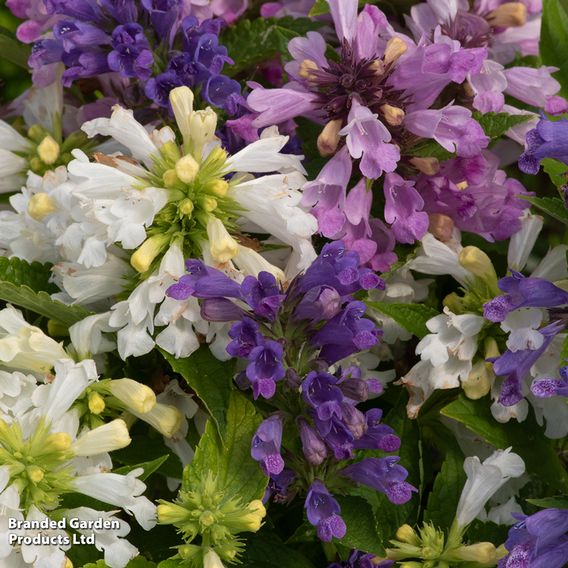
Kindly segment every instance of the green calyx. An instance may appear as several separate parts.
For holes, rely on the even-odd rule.
[[[20,507],[27,513],[32,505],[43,511],[52,509],[58,506],[61,495],[70,491],[72,479],[71,468],[66,465],[73,457],[73,453],[70,448],[72,441],[69,435],[63,432],[51,433],[48,423],[43,419],[26,440],[20,426],[16,423],[9,424],[0,419],[0,464],[9,468],[9,479],[8,486],[13,484],[17,487],[20,497]]]
[[[484,542],[467,545],[462,543],[463,533],[454,522],[447,536],[440,529],[436,529],[433,524],[425,523],[422,527],[416,530],[408,525],[401,525],[396,534],[396,540],[389,541],[394,547],[386,550],[388,559],[397,560],[399,566],[407,568],[447,568],[461,566],[471,568],[488,568],[496,565],[498,560],[498,553],[496,548],[492,543]]]
[[[260,527],[266,511],[261,501],[256,500],[244,505],[240,499],[227,496],[224,491],[220,490],[213,474],[209,473],[205,479],[200,480],[192,491],[181,489],[175,502],[160,501],[157,511],[159,524],[174,524],[187,542],[178,549],[179,556],[191,564],[198,565],[198,561],[209,549],[213,549],[222,560],[229,562],[235,561],[243,546],[238,536],[240,532],[249,531],[256,532]],[[201,540],[201,546],[192,544],[199,536]]]

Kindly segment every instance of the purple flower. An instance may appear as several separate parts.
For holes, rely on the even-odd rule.
[[[291,469],[284,468],[281,473],[270,476],[263,501],[264,504],[271,498],[276,502],[284,503],[290,500],[294,496],[289,491],[289,486],[295,479],[295,474]]]
[[[285,297],[282,293],[280,286],[274,276],[270,273],[264,271],[259,273],[258,277],[248,276],[244,279],[241,285],[242,298],[247,302],[257,316],[273,321],[277,314],[281,304]]]
[[[410,500],[413,491],[417,491],[414,487],[405,481],[408,474],[407,470],[401,466],[397,464],[399,457],[386,457],[384,458],[366,458],[359,462],[345,467],[340,473],[353,481],[370,487],[385,494],[390,501],[395,504],[403,504]]]
[[[326,323],[314,336],[312,340],[313,344],[321,347],[320,357],[330,364],[346,357],[351,354],[369,349],[378,343],[381,332],[372,321],[363,317],[366,309],[365,303],[357,301],[350,301],[340,313]]]
[[[379,449],[388,452],[396,452],[400,447],[400,438],[395,435],[394,431],[390,426],[380,423],[382,412],[380,409],[375,408],[367,411],[365,415],[366,425],[365,432],[360,438],[355,441],[355,449]]]
[[[346,561],[335,562],[329,565],[327,568],[389,568],[394,565],[394,561],[389,560],[383,561],[376,565],[376,555],[357,550],[353,550]]]
[[[328,373],[312,371],[307,375],[302,384],[302,397],[314,410],[317,417],[321,420],[329,420],[333,415],[341,416],[341,407],[340,405],[343,400],[343,394],[341,390],[337,385],[338,379],[334,376]]]
[[[244,317],[242,320],[233,324],[228,334],[232,341],[228,344],[226,349],[229,354],[234,357],[247,358],[255,347],[262,343],[263,338],[259,331],[259,327],[257,323],[248,317]]]
[[[151,76],[154,59],[147,40],[144,34],[144,29],[138,24],[127,24],[116,27],[112,34],[112,44],[113,50],[108,55],[108,63],[111,70],[119,72],[126,77],[137,77],[143,80],[147,79]]]
[[[311,484],[306,498],[305,505],[308,521],[316,528],[319,539],[325,542],[330,542],[334,537],[340,539],[345,536],[347,529],[345,524],[340,515],[341,511],[340,506],[329,492],[321,481],[315,480]]]
[[[562,568],[565,564],[568,553],[568,509],[551,509],[542,510],[530,516],[518,515],[522,519],[510,529],[508,538],[504,546],[510,553],[498,563],[499,568]]]
[[[568,304],[568,292],[564,291],[545,279],[534,277],[526,277],[517,271],[512,271],[512,275],[499,280],[498,284],[500,289],[506,293],[491,300],[484,305],[484,317],[493,322],[503,322],[509,312],[522,307],[529,307],[550,308]]]
[[[519,157],[519,167],[524,173],[533,174],[538,173],[541,160],[545,158],[554,158],[568,165],[568,120],[564,119],[556,121],[552,121],[543,117],[538,123],[536,128],[528,132],[526,139],[526,145],[525,152]]]
[[[506,377],[501,388],[501,392],[499,397],[498,402],[504,406],[512,406],[520,401],[523,397],[523,393],[522,388],[524,379],[528,376],[532,367],[548,347],[554,338],[564,327],[563,322],[554,322],[539,330],[544,337],[543,343],[539,348],[534,350],[527,349],[513,352],[508,350],[496,359],[492,359],[494,372],[498,376]]]
[[[422,238],[428,229],[429,221],[428,214],[422,211],[425,202],[414,187],[414,182],[407,181],[395,173],[386,174],[384,183],[385,205],[384,214],[386,220],[390,225],[397,242],[411,244]]]
[[[283,427],[281,418],[277,415],[273,415],[260,424],[252,440],[251,447],[251,457],[260,464],[266,476],[281,474],[284,469],[284,461],[280,453]]]
[[[186,261],[186,269],[188,273],[180,278],[178,282],[170,286],[166,291],[166,295],[178,300],[185,300],[191,296],[198,298],[217,298],[228,297],[239,298],[241,294],[240,286],[219,270],[206,266],[202,261],[191,259]]]
[[[336,460],[344,460],[353,457],[354,441],[354,434],[346,423],[343,414],[343,405],[340,406],[342,413],[338,416],[334,415],[326,420],[321,420],[316,417],[314,421],[317,428],[318,432],[332,452]]]
[[[142,0],[142,7],[148,12],[153,27],[160,38],[170,41],[171,34],[175,24],[180,14],[181,3],[177,0]]]
[[[282,379],[285,375],[285,371],[283,363],[283,348],[281,344],[272,340],[263,340],[262,343],[251,349],[248,358],[248,364],[246,370],[246,375],[253,387],[253,393],[255,400],[260,396],[266,399],[273,397],[276,390],[276,382]]]
[[[534,380],[531,386],[531,392],[536,396],[542,398],[549,398],[555,396],[561,396],[568,397],[568,366],[562,366],[559,371],[561,379],[547,378],[539,378]]]
[[[463,107],[449,105],[441,109],[418,110],[407,115],[404,122],[407,129],[416,135],[436,140],[442,147],[451,152],[456,152],[459,157],[472,157],[488,146],[489,139],[485,134],[479,123],[472,118],[471,111]]]
[[[298,320],[309,320],[313,322],[318,322],[328,320],[334,317],[340,310],[343,302],[341,297],[335,288],[327,286],[319,286],[309,289],[294,311],[294,318]]]

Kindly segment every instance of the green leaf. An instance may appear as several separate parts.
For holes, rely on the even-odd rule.
[[[415,157],[431,157],[436,158],[441,161],[447,160],[453,157],[455,154],[442,147],[439,143],[434,140],[425,140],[408,149],[408,155]]]
[[[565,224],[568,224],[568,212],[562,199],[554,197],[531,197],[523,196],[526,200],[539,209]]]
[[[116,473],[125,475],[131,471],[138,468],[142,468],[145,471],[137,478],[143,481],[149,477],[153,473],[159,469],[170,457],[170,455],[165,455],[153,460],[141,463],[134,465],[129,465],[113,470]]]
[[[491,444],[500,449],[512,447],[512,451],[520,455],[525,462],[527,472],[538,477],[552,488],[557,490],[568,491],[568,475],[558,457],[552,440],[545,437],[543,430],[536,422],[532,412],[523,423],[512,421],[504,424],[496,422],[491,413],[487,398],[475,401],[469,400],[462,394],[453,402],[441,409],[442,414],[464,424],[468,429],[477,434]]]
[[[0,25],[0,53],[2,54],[2,58],[9,61],[14,64],[27,70],[28,68],[28,59],[31,51],[29,46],[19,41],[14,34]]]
[[[51,298],[49,294],[44,291],[36,292],[28,286],[24,285],[19,286],[7,281],[0,281],[0,300],[16,305],[22,308],[27,309],[43,316],[56,321],[68,327],[92,314],[83,307],[75,305],[70,306]]]
[[[393,319],[406,330],[421,339],[430,332],[426,326],[426,321],[440,314],[436,310],[425,305],[421,304],[412,304],[392,303],[376,302],[368,301],[367,306],[378,311],[387,316]]]
[[[432,492],[429,494],[427,509],[425,513],[425,521],[431,522],[437,527],[444,529],[449,529],[454,519],[457,506],[466,479],[466,475],[463,468],[464,456],[456,443],[450,447],[446,454],[441,470],[436,476]]]
[[[497,138],[501,136],[511,128],[526,121],[532,117],[532,115],[511,115],[507,113],[493,113],[495,112],[486,113],[474,112],[474,117],[482,127],[486,135],[491,138]]]
[[[159,563],[157,568],[177,568],[182,564],[182,560],[179,558],[171,558],[164,560]]]
[[[568,180],[567,181],[568,166],[560,161],[550,158],[546,158],[541,161],[544,170],[549,176],[551,180],[558,188],[566,184]]]
[[[58,288],[54,284],[49,282],[52,265],[35,262],[29,263],[25,260],[14,257],[10,258],[4,257],[0,257],[0,281],[6,281],[16,285],[26,285],[36,292],[43,291],[51,293],[57,292]]]
[[[327,0],[316,0],[308,15],[312,17],[328,14],[330,10]]]
[[[266,533],[262,531],[251,539],[246,548],[246,559],[243,566],[258,568],[314,568],[313,564],[302,554],[296,550],[286,545],[275,535]]]
[[[527,499],[527,502],[538,507],[543,508],[549,508],[568,509],[568,497],[561,496],[559,497],[555,497],[539,499]]]
[[[284,59],[289,59],[288,44],[290,40],[296,37],[306,35],[307,31],[317,30],[323,25],[308,18],[283,17],[278,19],[272,18],[258,18],[252,21],[244,19],[229,28],[222,34],[221,43],[227,47],[229,56],[234,60],[235,64],[230,66],[226,66],[223,72],[227,75],[234,76],[245,70],[280,55]]]
[[[231,395],[235,360],[222,362],[215,358],[208,347],[202,347],[188,358],[178,360],[167,352],[160,350],[175,372],[179,373],[196,393],[204,404],[215,422],[222,439],[225,439],[226,425],[225,413],[229,405],[230,393]]]
[[[376,518],[370,505],[363,499],[359,497],[347,496],[345,497],[336,497],[341,507],[341,516],[345,522],[347,527],[347,533],[339,542],[348,547],[379,555],[385,554],[382,546],[383,538],[380,532]]]
[[[232,392],[230,398],[227,412],[224,445],[221,441],[216,428],[209,421],[199,443],[191,464],[185,468],[183,478],[183,488],[191,487],[210,472],[215,473],[219,487],[232,496],[241,498],[244,503],[263,498],[268,479],[263,473],[257,462],[253,460],[250,454],[251,442],[256,430],[262,419],[253,405],[240,393]]]
[[[554,76],[560,82],[561,88],[560,94],[565,97],[568,96],[568,59],[565,57],[568,52],[568,0],[544,0],[543,13],[541,23],[540,54],[544,65],[559,67],[559,71]]]

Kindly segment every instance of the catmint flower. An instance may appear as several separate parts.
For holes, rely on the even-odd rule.
[[[251,454],[253,458],[260,463],[262,468],[266,475],[278,475],[284,470],[284,461],[280,453],[282,438],[282,420],[277,414],[265,420],[264,420],[258,428],[253,438],[251,448]]]

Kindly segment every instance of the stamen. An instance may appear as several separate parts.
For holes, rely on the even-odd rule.
[[[527,8],[522,2],[509,2],[504,4],[503,4],[491,12],[486,16],[486,20],[494,27],[518,27],[524,25],[527,20]]]
[[[406,52],[408,48],[406,43],[401,39],[397,37],[392,37],[388,42],[385,50],[384,57],[384,62],[386,66],[396,61]]]
[[[304,78],[309,80],[315,76],[311,71],[318,70],[318,65],[314,61],[309,59],[304,59],[300,66],[299,75]]]
[[[334,154],[338,146],[340,139],[339,132],[342,126],[342,119],[336,119],[327,123],[326,125],[318,137],[317,142],[318,150],[321,156],[325,157]]]
[[[405,116],[405,112],[400,108],[393,106],[389,104],[383,104],[380,109],[385,119],[389,125],[393,126],[397,126],[401,125],[403,121]]]

